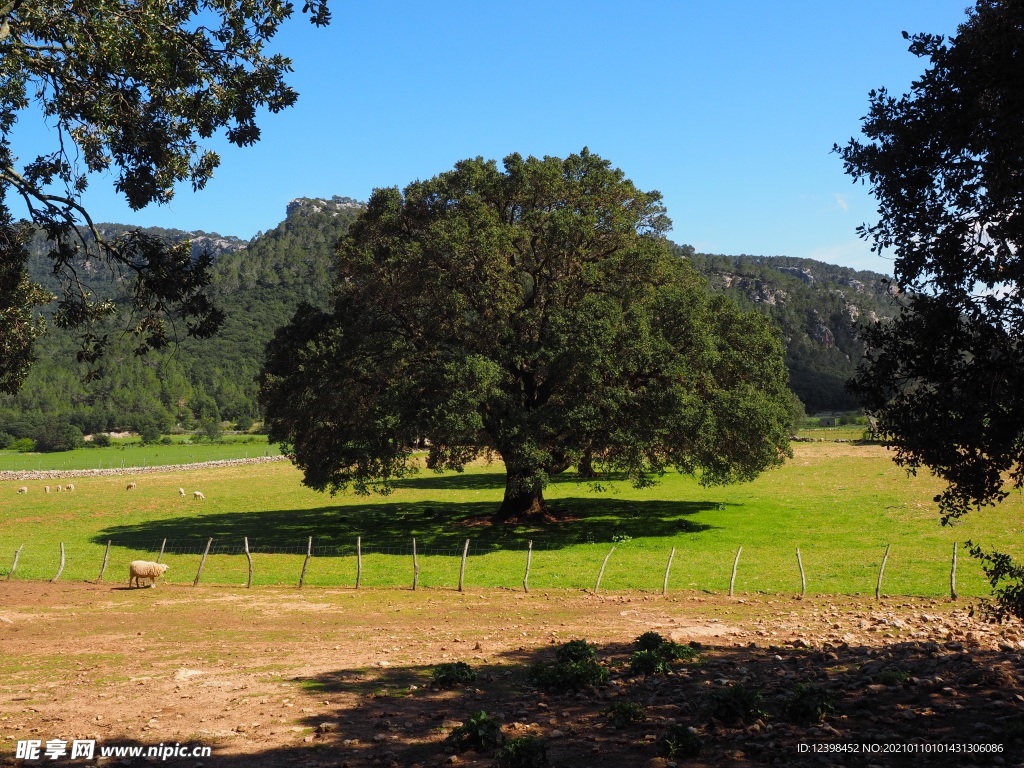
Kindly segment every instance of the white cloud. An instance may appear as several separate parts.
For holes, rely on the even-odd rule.
[[[834,196],[839,207],[845,212],[849,211],[849,206],[847,202],[842,195],[834,193]]]

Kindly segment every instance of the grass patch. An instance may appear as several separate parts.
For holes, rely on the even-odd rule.
[[[939,526],[933,498],[940,485],[930,477],[907,477],[879,446],[827,443],[794,444],[795,459],[748,484],[704,489],[692,478],[669,472],[660,485],[642,490],[612,479],[602,495],[569,474],[552,483],[545,495],[562,520],[542,525],[491,525],[490,519],[505,489],[502,467],[477,463],[460,474],[438,475],[425,471],[400,483],[391,497],[324,496],[301,485],[301,474],[287,462],[115,477],[76,477],[76,492],[43,494],[43,481],[0,481],[0,579],[8,573],[16,548],[24,544],[14,579],[50,579],[57,571],[60,541],[65,543],[67,563],[62,580],[95,580],[109,539],[113,544],[104,581],[127,583],[127,563],[136,558],[155,559],[164,539],[169,570],[161,582],[191,584],[207,539],[214,539],[201,583],[243,585],[248,571],[241,543],[248,537],[254,560],[254,585],[297,585],[310,535],[315,549],[304,580],[307,586],[355,587],[355,539],[362,536],[364,588],[411,588],[412,581],[411,538],[416,536],[422,589],[455,589],[464,540],[471,539],[466,587],[521,589],[528,540],[534,541],[530,589],[590,589],[612,543],[618,541],[602,581],[602,589],[660,591],[669,549],[677,547],[669,589],[726,591],[736,548],[743,547],[736,583],[737,593],[795,593],[800,586],[794,550],[800,548],[811,594],[872,594],[885,545],[892,544],[882,589],[885,594],[932,596],[947,595],[952,544],[970,538],[982,544],[1021,541],[1022,498],[1016,493],[996,509],[970,514],[955,528]],[[957,577],[958,591],[965,596],[986,595],[989,590],[977,561],[961,557]],[[193,501],[191,491],[203,490],[206,500]],[[129,478],[138,482],[135,491],[124,490]],[[80,452],[91,457],[113,448]],[[27,495],[15,494],[21,484],[30,487]]]

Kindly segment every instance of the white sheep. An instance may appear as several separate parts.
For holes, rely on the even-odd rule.
[[[130,563],[129,589],[134,579],[136,586],[141,587],[140,579],[145,578],[151,581],[149,587],[155,587],[156,581],[169,567],[167,564],[162,564],[149,561],[135,560]]]
[[[194,499],[197,500],[205,499],[205,495],[200,491],[196,490],[198,491],[194,491],[193,496]]]
[[[126,485],[126,490],[132,490],[137,488],[137,484],[135,482],[131,482]]]
[[[56,488],[57,492],[63,492],[63,486],[59,485]]]
[[[65,491],[72,492],[75,490],[75,486],[72,484],[68,484],[64,487]]]
[[[186,495],[184,488],[178,488],[180,497],[184,498]]]
[[[23,486],[18,488],[17,493],[20,494],[27,494],[29,489],[25,486]]]
[[[51,489],[50,486],[46,485],[48,486],[44,486],[44,489],[45,493],[50,493]]]

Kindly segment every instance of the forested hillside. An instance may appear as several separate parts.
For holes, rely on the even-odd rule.
[[[246,422],[259,417],[254,380],[262,363],[263,348],[275,329],[289,320],[300,300],[323,306],[328,299],[333,277],[333,247],[360,211],[357,201],[336,197],[329,200],[299,199],[290,203],[285,221],[249,242],[217,234],[156,229],[146,231],[177,241],[190,238],[194,252],[207,248],[215,256],[211,287],[212,296],[227,318],[221,331],[211,340],[186,340],[173,350],[136,356],[134,339],[123,332],[127,319],[122,315],[108,323],[111,345],[95,381],[83,382],[84,369],[75,362],[77,338],[53,327],[39,347],[39,359],[19,395],[0,397],[0,433],[30,438],[45,421],[70,422],[87,433],[125,429],[152,433],[178,426],[189,429],[208,421]],[[741,303],[767,313],[780,328],[786,343],[792,388],[810,412],[856,409],[857,403],[842,389],[863,350],[853,331],[857,320],[893,315],[895,305],[879,275],[802,259],[697,254],[688,246],[674,246],[680,257],[688,258],[707,279],[711,290],[726,292]],[[83,279],[96,296],[122,300],[122,281],[104,270],[82,270]],[[54,288],[41,236],[34,244],[32,277],[50,288]],[[106,235],[114,235],[128,228],[118,225],[100,225]]]

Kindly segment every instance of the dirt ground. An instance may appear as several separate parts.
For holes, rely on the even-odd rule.
[[[712,595],[703,593],[590,595],[578,592],[442,591],[184,587],[128,590],[121,585],[0,581],[0,766],[34,764],[15,757],[18,740],[95,739],[98,745],[204,745],[213,748],[210,758],[168,757],[165,763],[182,766],[494,766],[494,753],[454,752],[445,737],[471,714],[484,710],[499,722],[506,738],[532,734],[546,739],[551,765],[567,767],[696,766],[1021,765],[1024,758],[1024,630],[1018,625],[990,626],[969,616],[971,605],[941,600]],[[564,695],[539,692],[528,680],[527,668],[575,637],[589,640],[612,673],[609,685]],[[648,630],[698,648],[699,660],[677,664],[669,676],[631,676],[628,663],[635,638]],[[721,722],[707,713],[714,692],[736,684],[762,692],[765,715],[744,723]],[[831,690],[836,709],[823,723],[793,724],[785,716],[786,704],[801,683]],[[692,727],[705,746],[699,757],[660,756],[659,739],[674,724]],[[473,685],[448,691],[430,687],[433,665],[457,660],[470,664],[479,675]],[[634,701],[647,713],[645,722],[614,728],[604,711],[614,701]],[[37,761],[47,765],[150,765],[158,758],[61,759]]]

